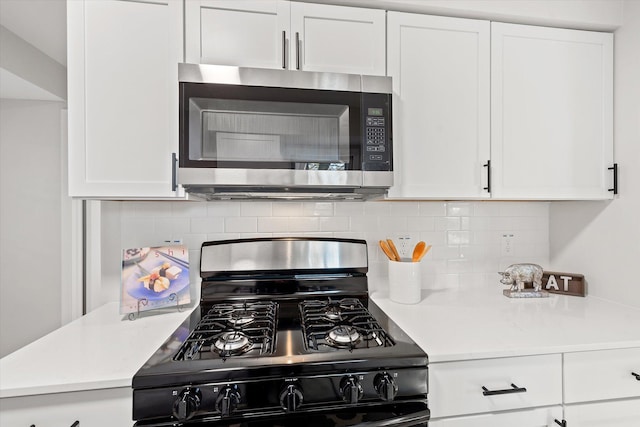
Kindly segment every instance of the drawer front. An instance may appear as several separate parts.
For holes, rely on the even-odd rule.
[[[574,427],[638,427],[640,418],[640,399],[623,400],[582,404],[567,405],[564,409],[565,418],[567,422],[567,426]]]
[[[563,412],[560,405],[550,407],[540,408],[502,413],[494,413],[478,415],[456,417],[429,421],[429,427],[529,427],[558,427],[554,420],[562,420]]]
[[[480,413],[532,407],[557,405],[562,403],[562,371],[561,355],[534,356],[438,363],[429,364],[430,376],[429,405],[434,418],[476,413]]]
[[[640,377],[635,377],[632,373],[640,375],[640,348],[631,348],[627,349],[606,350],[572,353],[564,354],[565,403],[570,403],[619,398],[640,397]]]

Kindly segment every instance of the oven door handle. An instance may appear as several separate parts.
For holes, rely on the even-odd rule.
[[[351,427],[412,427],[420,424],[424,424],[428,422],[430,418],[430,409],[425,410],[388,419],[376,421],[366,422],[354,425]]]

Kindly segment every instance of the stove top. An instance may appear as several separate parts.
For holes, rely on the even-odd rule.
[[[301,414],[322,418],[317,425],[349,425],[353,424],[327,424],[326,415],[344,412],[347,418],[369,420],[378,417],[418,416],[419,420],[427,419],[427,355],[368,298],[366,271],[367,261],[366,242],[353,240],[280,238],[205,242],[201,258],[202,294],[200,306],[133,377],[134,401],[133,414],[138,426],[199,425],[230,425],[249,426],[252,419],[260,425],[281,425]],[[258,253],[267,254],[273,258],[268,262],[252,259]]]

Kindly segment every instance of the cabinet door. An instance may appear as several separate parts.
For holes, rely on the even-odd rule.
[[[228,0],[187,0],[185,6],[186,62],[265,68],[287,68],[288,62],[286,57],[287,45],[290,41],[289,27],[290,27],[289,3],[281,0],[250,0],[246,1]]]
[[[613,165],[613,34],[508,24],[492,23],[491,152],[494,196],[499,198],[600,199],[613,197],[608,189],[612,187],[612,172],[607,169]]]
[[[472,414],[557,405],[562,404],[562,373],[561,356],[557,354],[546,355],[436,363],[429,364],[429,401],[432,417],[436,418]]]
[[[182,4],[179,0],[145,1],[68,1],[68,40],[69,144],[69,187],[71,196],[103,198],[152,198],[175,197],[177,193],[172,189],[173,153],[177,152],[178,138],[178,105],[177,63],[182,59]]]
[[[489,159],[489,95],[490,23],[485,21],[388,12],[388,73],[393,78],[394,184],[390,191],[390,198],[485,198],[489,196],[487,189],[487,167],[483,167]]]
[[[78,422],[78,427],[98,427],[129,426],[133,425],[132,416],[132,388],[120,388],[90,390],[86,391],[36,395],[1,399],[0,425],[5,426],[68,427]]]
[[[385,75],[385,11],[381,10],[291,2],[291,39],[290,43],[291,59],[290,69],[298,69],[309,71],[337,72],[372,75]]]
[[[503,413],[494,413],[479,415],[449,418],[440,420],[431,420],[428,427],[512,427],[516,426],[521,427],[557,427],[555,420],[562,420],[562,406],[553,406],[551,407],[541,408]]]
[[[568,427],[637,427],[640,419],[640,399],[624,400],[564,406],[564,412]]]

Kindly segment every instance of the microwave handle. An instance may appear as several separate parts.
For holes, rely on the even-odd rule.
[[[177,163],[178,161],[176,153],[172,153],[171,167],[172,175],[172,191],[176,192],[178,187],[177,182]]]
[[[430,409],[400,416],[383,420],[360,423],[351,427],[413,427],[413,426],[426,424],[430,418]]]

